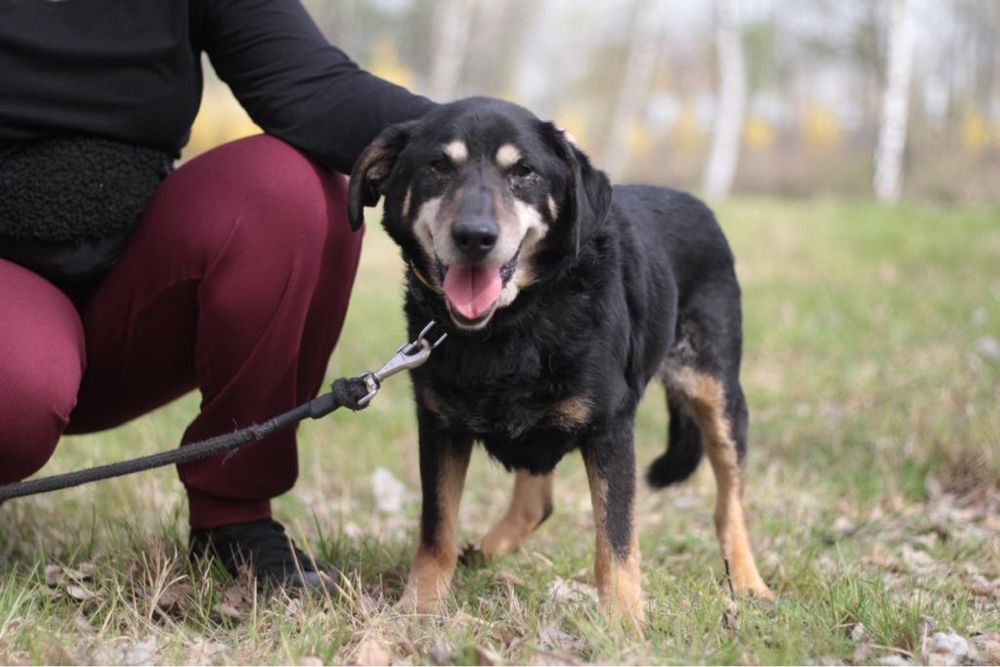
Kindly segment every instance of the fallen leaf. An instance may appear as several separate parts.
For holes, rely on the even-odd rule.
[[[233,658],[228,646],[218,641],[213,641],[202,638],[198,638],[190,644],[190,664],[228,664],[236,662]]]
[[[993,632],[973,635],[968,639],[969,651],[969,656],[975,664],[984,665],[1000,665],[1000,633]]]
[[[428,656],[434,664],[442,665],[450,661],[452,652],[451,646],[444,644],[437,644],[429,651]]]
[[[507,570],[502,570],[497,575],[500,580],[506,584],[510,585],[523,587],[526,586],[525,581],[515,574]]]
[[[932,573],[939,565],[937,561],[924,551],[912,547],[908,544],[903,544],[901,551],[901,556],[908,570],[914,574],[923,575]]]
[[[233,606],[220,602],[213,606],[211,610],[219,619],[228,619],[237,621],[242,620],[243,616],[241,612]]]
[[[92,565],[88,564],[83,564],[87,566],[85,569],[79,569],[67,567],[63,567],[63,572],[66,577],[77,582],[83,582],[92,579],[94,569]]]
[[[924,644],[922,660],[929,665],[956,665],[961,664],[969,653],[969,647],[967,641],[959,635],[954,633],[934,632]]]
[[[543,646],[565,651],[572,651],[582,644],[582,640],[567,633],[557,626],[553,624],[549,624],[539,630],[539,644]]]
[[[725,598],[725,607],[722,615],[721,622],[722,627],[727,630],[733,632],[739,632],[741,624],[740,621],[739,608],[736,602],[730,598]]]
[[[321,657],[315,656],[305,656],[298,659],[297,664],[306,667],[322,667],[324,663]]]
[[[496,654],[484,647],[476,645],[475,650],[476,660],[476,664],[480,666],[492,666],[501,664],[501,658]]]
[[[976,580],[969,584],[969,590],[979,596],[995,598],[1000,599],[1000,578],[988,580],[980,576]]]
[[[78,633],[85,635],[93,634],[97,631],[86,616],[78,612],[73,619],[73,624]],[[4,664],[1,661],[0,664]]]
[[[243,588],[237,585],[227,587],[223,592],[222,599],[224,603],[233,607],[241,606],[246,598]]]
[[[80,585],[71,584],[66,586],[66,592],[75,599],[83,601],[95,598],[96,594],[88,589]]]
[[[833,522],[832,527],[835,532],[846,534],[850,534],[856,531],[856,527],[849,517],[841,515]]]
[[[127,644],[122,648],[122,657],[121,662],[127,665],[149,665],[155,663],[155,657],[159,648],[158,643],[155,637],[149,637]]]
[[[535,656],[535,664],[547,666],[576,665],[581,664],[572,658],[572,656],[564,653],[556,653],[545,651],[536,651]]]
[[[193,589],[191,585],[185,582],[178,582],[169,586],[164,590],[156,601],[156,605],[159,610],[165,613],[177,616],[181,616],[187,611],[191,597],[193,593]]]
[[[62,570],[61,566],[57,565],[47,565],[44,570],[47,585],[52,586],[57,586],[62,583],[63,579]]]
[[[557,577],[554,581],[550,582],[546,593],[551,602],[558,604],[578,604],[589,601],[596,603],[598,599],[597,593],[594,587],[574,580],[565,580]]]

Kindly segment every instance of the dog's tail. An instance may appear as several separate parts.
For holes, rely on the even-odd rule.
[[[703,453],[700,430],[690,417],[671,407],[670,412],[669,434],[667,451],[652,463],[646,473],[646,478],[651,487],[659,489],[685,480],[695,471],[701,460]]]

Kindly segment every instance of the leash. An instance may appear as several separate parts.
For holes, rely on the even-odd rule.
[[[228,434],[189,444],[176,449],[117,463],[94,467],[74,472],[0,486],[0,503],[15,498],[45,493],[170,465],[181,464],[203,459],[222,452],[232,452],[246,445],[288,428],[307,418],[318,419],[342,407],[355,411],[365,409],[378,392],[384,380],[403,371],[418,367],[427,361],[432,351],[446,339],[448,333],[444,333],[432,343],[426,337],[437,323],[432,319],[412,342],[408,342],[399,347],[391,358],[376,371],[370,371],[352,378],[339,378],[332,383],[331,391],[260,424],[247,427]]]

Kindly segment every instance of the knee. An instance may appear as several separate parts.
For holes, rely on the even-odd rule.
[[[229,158],[242,173],[241,177],[231,182],[236,184],[236,191],[228,194],[237,198],[244,216],[249,218],[244,226],[273,254],[300,265],[317,265],[321,262],[343,263],[343,258],[356,255],[361,243],[361,233],[352,233],[346,217],[346,185],[344,177],[324,170],[290,145],[273,137],[262,135],[234,142]]]
[[[39,470],[50,458],[69,420],[69,416],[76,402],[77,386],[72,383],[61,383],[54,379],[21,373],[8,367],[4,375],[4,386],[0,393],[0,422],[3,426],[0,436],[0,483],[8,483],[24,479]]]

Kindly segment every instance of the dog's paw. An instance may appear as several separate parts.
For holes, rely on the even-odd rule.
[[[439,614],[443,609],[444,605],[442,597],[430,594],[426,595],[422,595],[412,588],[408,587],[395,605],[396,612],[403,614],[411,615],[416,614],[420,615]]]
[[[731,583],[733,588],[736,593],[745,594],[767,602],[774,602],[775,598],[774,594],[760,576],[755,569],[749,572],[738,570],[731,575]]]
[[[480,546],[473,543],[468,543],[463,548],[458,558],[459,565],[471,568],[481,568],[488,562],[489,556],[482,550]]]

